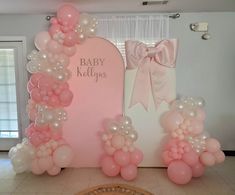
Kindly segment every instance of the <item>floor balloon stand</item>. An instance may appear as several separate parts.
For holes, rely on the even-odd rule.
[[[167,173],[170,180],[177,184],[187,184],[194,177],[200,177],[204,174],[205,166],[212,166],[216,164],[224,162],[225,157],[224,153],[221,151],[220,144],[216,139],[210,137],[208,133],[204,129],[204,123],[206,115],[204,109],[204,101],[202,98],[186,97],[182,97],[182,98],[173,102],[171,106],[169,111],[164,114],[161,121],[162,126],[168,134],[169,139],[164,148],[162,156],[164,162],[167,167]]]

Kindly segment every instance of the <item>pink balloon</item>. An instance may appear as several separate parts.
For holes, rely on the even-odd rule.
[[[61,171],[61,168],[56,166],[54,166],[48,170],[47,171],[48,174],[52,176],[58,175]]]
[[[183,118],[179,112],[175,110],[171,111],[169,111],[162,116],[161,120],[161,124],[163,128],[167,131],[172,131],[178,128],[179,125],[183,122]]]
[[[125,152],[121,150],[117,150],[114,154],[114,158],[115,162],[116,163],[120,166],[125,166],[129,164],[130,162],[130,156],[129,152]]]
[[[130,164],[126,166],[121,168],[121,174],[122,178],[128,181],[134,180],[137,176],[137,166],[132,164]]]
[[[41,32],[39,32],[36,36],[34,41],[35,45],[38,50],[45,50],[48,42],[51,40],[51,37],[49,33],[45,31]]]
[[[40,158],[38,161],[39,168],[45,171],[52,168],[53,166],[53,161],[51,156],[47,156],[49,157]]]
[[[125,144],[125,140],[124,136],[118,134],[114,134],[116,135],[113,135],[111,142],[112,146],[117,149],[121,149]]]
[[[216,162],[217,163],[222,163],[225,159],[225,154],[220,150],[214,153],[214,154]]]
[[[41,73],[34,73],[36,74],[32,74],[30,78],[30,81],[32,85],[37,86],[39,81],[39,79],[44,75]]]
[[[62,6],[58,9],[57,14],[57,18],[60,24],[62,24],[64,26],[73,26],[77,24],[79,19],[79,12],[76,8],[71,5],[67,4],[66,4]]]
[[[200,156],[200,160],[203,165],[208,166],[213,166],[214,165],[216,160],[213,154],[208,152],[203,152]]]
[[[61,28],[60,25],[56,24],[54,24],[49,27],[49,32],[52,37],[57,33],[61,32]]]
[[[56,54],[58,54],[62,52],[63,50],[63,45],[59,44],[58,42],[54,40],[50,40],[47,44],[47,48],[49,52]]]
[[[193,166],[199,162],[199,155],[194,151],[192,150],[188,152],[183,154],[182,160],[187,164],[190,166]]]
[[[45,76],[41,77],[38,81],[38,87],[41,89],[46,90],[50,90],[52,87],[54,83],[54,81],[51,77],[47,76]]]
[[[111,146],[105,145],[104,148],[105,152],[109,155],[113,155],[116,150],[116,149]]]
[[[102,170],[104,173],[106,175],[111,177],[116,176],[119,174],[120,170],[120,166],[116,164],[112,157],[110,156],[106,156],[102,159],[101,164]]]
[[[53,24],[58,24],[58,21],[56,17],[52,17],[50,20],[50,23]]]
[[[195,119],[191,119],[190,122],[190,129],[189,129],[191,134],[196,135],[200,134],[200,132],[201,134],[204,128],[204,126],[203,121],[202,121]]]
[[[72,161],[74,155],[72,150],[70,146],[66,145],[63,145],[59,147],[54,151],[53,156],[53,160],[55,165],[62,168],[69,166]]]
[[[143,158],[143,152],[140,150],[136,148],[133,152],[130,153],[131,163],[135,165],[138,165],[142,162]]]
[[[169,155],[169,151],[164,151],[162,155],[162,157],[164,164],[168,166],[169,165],[172,160],[173,162],[173,160]]]
[[[30,80],[29,82],[28,80],[27,87],[27,91],[30,93],[33,88],[35,87]]]
[[[31,90],[30,95],[33,100],[37,103],[41,101],[41,97],[40,92],[37,88],[35,88]]]
[[[60,101],[61,101],[61,105],[64,106],[68,106],[71,102],[73,98],[73,93],[69,90],[66,90],[62,91],[59,97]]]
[[[36,175],[40,175],[44,173],[44,170],[40,169],[39,165],[38,164],[38,160],[36,159],[34,159],[31,164],[31,169],[32,173]]]
[[[220,150],[220,146],[221,147],[219,142],[217,142],[219,141],[213,138],[207,138],[206,141],[206,150],[209,152],[214,153]]]
[[[191,181],[192,175],[192,169],[184,162],[180,160],[175,161],[171,162],[169,166],[168,165],[167,173],[170,180],[177,184],[186,184]]]
[[[76,52],[76,46],[71,47],[67,47],[65,45],[63,50],[64,54],[66,54],[68,56],[73,56]]]
[[[204,121],[206,117],[206,114],[203,108],[197,108],[196,113],[196,118],[199,120]]]
[[[195,177],[200,177],[204,174],[205,168],[199,161],[198,163],[193,166],[192,167],[192,176]]]
[[[64,42],[64,45],[68,47],[72,47],[76,44],[78,40],[78,36],[76,32],[72,31],[71,31],[65,34]]]

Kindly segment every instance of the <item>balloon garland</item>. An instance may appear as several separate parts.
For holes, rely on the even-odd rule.
[[[126,116],[120,116],[116,119],[110,120],[112,119],[106,121],[104,127],[105,130],[102,135],[102,140],[104,144],[104,148],[105,154],[101,160],[101,165],[103,173],[108,176],[112,177],[116,176],[120,173],[122,178],[128,181],[135,179],[137,176],[137,167],[143,159],[143,155],[142,151],[138,149],[134,146],[134,142],[138,139],[138,135],[133,126],[130,118]]]
[[[170,180],[177,184],[185,184],[189,182],[194,177],[200,177],[204,174],[205,166],[212,166],[218,163],[222,163],[225,159],[225,155],[220,148],[220,144],[215,138],[210,138],[208,133],[204,131],[204,121],[206,116],[205,112],[203,108],[205,103],[202,98],[185,97],[174,101],[171,106],[169,111],[164,114],[161,120],[162,126],[169,135],[169,140],[165,146],[162,156],[164,163],[168,166],[167,173]]]
[[[94,36],[96,32],[97,19],[87,14],[80,14],[76,8],[66,3],[58,9],[57,16],[52,18],[50,21],[51,24],[48,31],[39,32],[36,36],[34,42],[37,49],[32,51],[27,57],[29,61],[26,66],[27,70],[31,75],[27,87],[31,99],[28,101],[27,110],[31,123],[25,130],[26,138],[20,143],[10,149],[9,154],[13,167],[16,173],[21,173],[25,171],[31,171],[35,174],[42,174],[46,172],[50,175],[56,175],[60,173],[61,168],[69,166],[72,160],[74,155],[70,146],[63,140],[62,133],[63,122],[67,119],[67,114],[64,108],[70,105],[73,98],[73,94],[67,82],[71,75],[70,71],[67,68],[70,62],[70,57],[76,53],[76,44],[80,44],[87,38]]]

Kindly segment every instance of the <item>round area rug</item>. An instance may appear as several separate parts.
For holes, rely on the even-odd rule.
[[[123,184],[108,184],[104,185],[101,185],[90,188],[76,194],[77,195],[153,195],[153,194],[142,189],[127,185]]]

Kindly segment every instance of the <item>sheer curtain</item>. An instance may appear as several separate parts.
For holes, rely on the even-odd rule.
[[[157,41],[162,39],[169,38],[169,18],[167,15],[159,14],[140,14],[136,15],[132,14],[121,15],[103,14],[96,15],[99,23],[98,28],[97,35],[105,38],[113,42],[119,49],[125,60],[125,46],[124,44],[126,40],[136,40],[141,41],[151,46]]]

